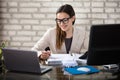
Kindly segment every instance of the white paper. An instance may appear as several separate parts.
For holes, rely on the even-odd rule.
[[[75,61],[78,60],[81,55],[81,54],[72,53],[72,57],[71,54],[51,54],[51,56],[49,57],[48,62],[53,62],[53,64],[57,64],[57,62],[60,62],[61,60],[62,66],[69,67],[69,66],[77,66],[79,64]],[[59,63],[58,64],[59,64]]]

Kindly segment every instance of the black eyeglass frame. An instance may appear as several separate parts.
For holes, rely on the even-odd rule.
[[[55,19],[56,23],[61,24],[61,22],[65,24],[67,24],[69,19],[72,17],[67,17],[69,18],[57,19],[58,18]]]

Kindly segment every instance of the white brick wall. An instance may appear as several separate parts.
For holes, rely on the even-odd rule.
[[[120,0],[0,0],[0,41],[5,40],[9,41],[7,46],[11,48],[28,49],[29,49],[38,41],[48,28],[56,26],[55,25],[55,14],[60,5],[65,4],[67,3],[72,5],[74,7],[76,14],[76,21],[75,26],[82,27],[86,27],[86,29],[89,33],[90,26],[93,24],[103,24],[116,23],[120,23]]]

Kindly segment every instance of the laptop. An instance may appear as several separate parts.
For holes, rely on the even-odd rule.
[[[2,48],[3,54],[5,65],[8,71],[24,72],[30,73],[28,72],[33,73],[35,73],[42,74],[50,70],[52,70],[52,66],[44,66],[39,63],[39,59],[37,55],[37,52],[36,51],[26,50],[12,49],[4,48],[3,50]]]

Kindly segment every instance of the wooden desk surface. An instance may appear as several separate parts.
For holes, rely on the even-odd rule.
[[[102,71],[98,73],[85,75],[71,75],[65,74],[63,68],[59,67],[54,67],[53,70],[46,73],[42,75],[38,74],[34,74],[22,73],[18,73],[8,72],[4,75],[0,75],[0,80],[104,80],[113,79],[117,77],[118,76],[112,76],[112,74],[107,72],[102,72]]]

